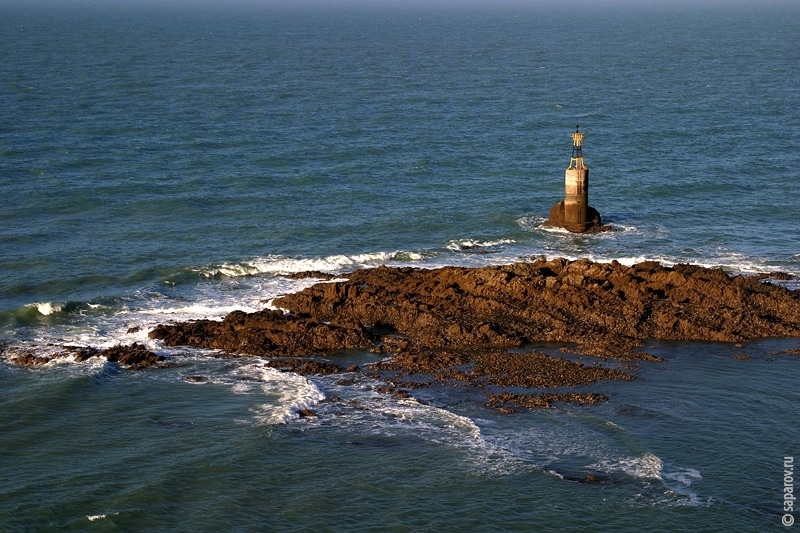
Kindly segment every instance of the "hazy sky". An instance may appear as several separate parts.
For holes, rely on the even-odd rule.
[[[0,6],[21,5],[54,6],[95,6],[118,7],[154,6],[165,7],[217,7],[221,8],[237,6],[261,7],[357,7],[363,9],[379,9],[383,7],[406,7],[418,9],[437,8],[475,8],[494,9],[500,7],[574,9],[584,8],[591,9],[617,7],[634,7],[639,9],[658,8],[729,7],[777,5],[793,6],[798,4],[798,0],[0,0]],[[580,21],[580,12],[576,12],[576,22],[585,23],[589,21]]]

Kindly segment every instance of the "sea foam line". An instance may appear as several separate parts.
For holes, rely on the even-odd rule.
[[[609,459],[598,462],[589,467],[610,474],[615,473],[622,473],[633,478],[646,479],[662,480],[663,461],[659,457],[649,452],[647,452],[638,457],[624,457],[616,459]]]
[[[512,239],[501,239],[485,241],[481,241],[470,239],[462,239],[460,240],[452,240],[444,247],[449,250],[456,251],[468,250],[474,248],[484,248],[498,246],[505,244],[511,244],[517,242]]]
[[[336,272],[357,267],[364,267],[375,266],[392,261],[403,262],[424,260],[424,255],[414,252],[394,251],[396,252],[379,252],[351,255],[333,255],[325,257],[305,258],[293,258],[277,255],[270,255],[263,257],[258,257],[244,263],[225,263],[204,268],[200,272],[205,277],[211,278],[216,276],[235,277],[262,274],[272,274],[283,275],[309,271]]]
[[[95,515],[87,515],[86,518],[90,521],[92,522],[104,519],[108,517],[108,514],[99,514]],[[111,514],[115,516],[119,515],[119,512],[116,512]]]

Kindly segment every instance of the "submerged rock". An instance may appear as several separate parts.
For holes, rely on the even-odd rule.
[[[319,361],[304,360],[296,358],[291,358],[287,359],[276,359],[268,361],[266,365],[279,370],[292,372],[303,375],[308,375],[312,374],[319,375],[327,375],[340,373],[343,370],[339,366],[329,362]]]
[[[122,367],[137,369],[152,367],[165,359],[149,350],[143,345],[138,342],[131,345],[118,345],[102,350],[92,347],[70,346],[57,346],[51,345],[44,347],[33,347],[18,349],[8,349],[3,355],[9,362],[22,366],[34,366],[60,360],[72,358],[77,362],[82,362],[94,357],[101,357],[110,362],[118,363]]]
[[[529,409],[538,408],[551,408],[552,404],[558,402],[563,403],[586,404],[594,405],[609,400],[605,395],[593,393],[584,394],[576,393],[564,393],[558,394],[554,393],[532,394],[513,394],[507,393],[496,394],[490,395],[488,406],[501,410],[501,412],[510,412],[513,405],[524,407]]]

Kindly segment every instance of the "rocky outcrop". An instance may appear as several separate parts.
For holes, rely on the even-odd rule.
[[[437,350],[421,348],[401,351],[390,359],[370,366],[371,370],[393,370],[392,382],[409,389],[410,383],[398,381],[411,376],[425,374],[440,382],[461,382],[483,387],[492,385],[500,387],[539,388],[574,387],[590,384],[604,380],[631,380],[632,376],[620,370],[598,366],[588,366],[581,363],[547,355],[536,351],[516,352],[494,349]]]
[[[608,225],[603,225],[600,214],[594,207],[588,206],[588,221],[586,225],[581,227],[573,227],[566,223],[565,210],[565,206],[564,199],[551,208],[548,219],[542,224],[545,226],[557,227],[564,228],[577,233],[598,233],[608,231],[613,231],[612,227]]]
[[[138,342],[128,346],[118,345],[102,350],[90,347],[70,346],[49,346],[45,348],[12,348],[5,351],[3,355],[9,362],[22,366],[35,366],[45,364],[52,361],[65,360],[71,358],[76,362],[82,362],[93,357],[100,357],[126,368],[137,369],[152,367],[163,361],[165,358],[154,353]]]
[[[585,404],[595,405],[609,399],[604,395],[593,393],[584,394],[576,393],[570,393],[514,394],[506,392],[503,393],[490,395],[488,406],[493,407],[503,412],[509,412],[513,411],[513,406],[521,406],[529,409],[540,408],[550,408],[554,402]]]
[[[631,375],[618,369],[583,364],[537,352],[515,353],[508,348],[541,341],[575,345],[574,351],[594,356],[649,360],[658,359],[635,350],[647,339],[739,342],[762,337],[800,337],[800,294],[765,282],[762,276],[730,276],[722,270],[689,265],[663,266],[651,261],[629,267],[616,263],[540,259],[530,262],[478,268],[446,267],[432,270],[382,267],[352,272],[346,281],[319,284],[275,300],[275,305],[290,312],[264,310],[257,313],[232,312],[222,322],[206,320],[159,326],[149,334],[172,346],[185,345],[222,350],[226,353],[296,358],[330,354],[335,350],[357,348],[393,355],[390,359],[365,370],[400,387],[413,388],[433,383],[466,384],[482,388],[518,387],[540,389],[581,386],[609,379],[631,379]],[[503,410],[516,406],[546,406],[555,401],[597,403],[602,396],[558,392],[543,396],[493,391],[488,404]],[[337,373],[335,365],[316,368],[295,360],[275,365],[303,372]]]
[[[169,346],[189,346],[221,350],[228,353],[276,357],[304,357],[340,349],[369,348],[374,346],[377,340],[359,321],[334,318],[323,320],[306,316],[288,315],[276,310],[265,310],[249,314],[242,311],[233,311],[223,321],[203,320],[171,325],[160,325],[150,332],[149,337],[163,340]]]
[[[763,337],[800,337],[800,294],[753,277],[729,276],[724,270],[688,265],[662,266],[655,262],[645,262],[629,267],[616,263],[594,263],[588,260],[540,259],[533,262],[477,268],[446,267],[434,270],[380,267],[351,273],[347,282],[320,284],[276,300],[275,305],[291,310],[296,316],[371,326],[374,333],[383,332],[382,340],[392,352],[406,344],[431,348],[504,347],[536,342],[576,343],[588,354],[614,356],[624,355],[647,339],[715,341],[734,342]]]

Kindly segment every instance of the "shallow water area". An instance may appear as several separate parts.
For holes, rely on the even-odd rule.
[[[0,518],[7,526],[82,529],[93,516],[127,529],[156,524],[167,529],[212,528],[235,514],[256,525],[265,519],[286,528],[303,513],[310,527],[325,527],[328,520],[371,524],[369,505],[384,505],[395,523],[450,526],[454,509],[470,509],[456,524],[507,527],[515,523],[555,523],[575,514],[557,502],[576,500],[587,513],[602,516],[601,527],[626,527],[627,521],[685,519],[685,507],[697,523],[722,523],[734,527],[769,523],[773,482],[762,472],[781,473],[770,457],[782,457],[780,433],[797,431],[783,422],[792,419],[799,394],[791,392],[797,356],[777,355],[773,351],[795,347],[798,341],[774,341],[743,348],[753,359],[732,359],[729,347],[702,343],[660,343],[647,348],[666,361],[638,363],[639,380],[623,383],[607,382],[588,387],[611,396],[607,403],[590,407],[558,406],[553,409],[504,415],[458,396],[458,390],[420,391],[424,404],[414,398],[400,399],[375,391],[378,383],[355,374],[355,384],[338,385],[344,375],[305,377],[266,368],[259,359],[220,360],[201,356],[176,356],[175,367],[136,372],[109,368],[109,363],[53,364],[32,369],[0,366],[7,392],[0,407],[4,448],[16,454],[4,454]],[[301,418],[299,409],[312,409],[316,416]],[[784,394],[765,402],[776,389]],[[613,517],[601,510],[620,509]],[[735,431],[737,439],[719,439]],[[408,510],[425,513],[424,520]],[[346,499],[359,505],[341,506]]]

